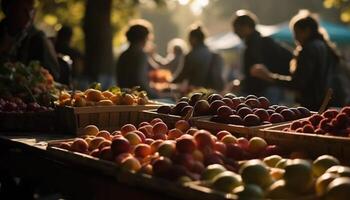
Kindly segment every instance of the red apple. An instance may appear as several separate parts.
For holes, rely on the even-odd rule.
[[[122,126],[120,130],[122,135],[124,135],[130,132],[137,130],[136,127],[132,124],[124,124],[126,125]]]
[[[131,146],[128,140],[124,138],[117,138],[119,139],[115,139],[112,141],[111,148],[113,155],[116,156],[123,153],[128,153],[131,147]]]

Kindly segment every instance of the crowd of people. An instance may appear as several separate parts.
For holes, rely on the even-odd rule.
[[[244,77],[240,82],[239,91],[234,91],[242,95],[253,94],[259,96],[265,96],[277,103],[282,95],[285,87],[295,92],[296,102],[313,110],[318,110],[328,90],[333,88],[332,106],[340,106],[346,103],[346,95],[343,88],[344,86],[338,77],[338,69],[341,58],[334,45],[329,39],[318,23],[317,18],[311,13],[300,13],[291,19],[290,26],[294,34],[296,46],[294,52],[291,52],[269,37],[264,37],[257,31],[256,26],[258,22],[257,18],[252,12],[245,10],[240,10],[234,13],[232,21],[232,31],[241,38],[245,45],[242,70]],[[172,75],[171,83],[176,84],[180,90],[203,87],[226,92],[230,90],[230,85],[225,78],[228,74],[223,74],[224,62],[219,53],[213,51],[206,45],[205,40],[207,35],[204,27],[198,24],[192,25],[188,33],[189,50],[185,41],[179,38],[171,40],[168,45],[168,55],[164,57],[160,56],[152,45],[153,31],[153,25],[145,20],[134,20],[129,26],[126,35],[129,46],[117,59],[115,78],[117,85],[121,87],[128,87],[139,86],[148,93],[150,98],[163,98],[162,92],[150,86],[149,71],[156,69],[168,69]],[[34,15],[34,0],[2,0],[1,4],[5,17],[0,23],[0,62],[17,61],[27,63],[32,60],[39,60],[44,67],[48,69],[55,79],[63,84],[70,85],[73,77],[78,78],[84,74],[83,55],[70,46],[72,35],[72,29],[64,25],[58,32],[56,37],[52,40],[47,39],[44,33],[36,28],[33,23]]]

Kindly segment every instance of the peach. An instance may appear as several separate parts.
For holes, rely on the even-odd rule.
[[[312,125],[305,125],[303,128],[303,133],[314,133],[314,129]]]
[[[70,144],[66,142],[63,142],[59,144],[58,147],[59,148],[63,149],[70,150],[71,146]]]
[[[89,155],[94,157],[98,158],[100,154],[100,150],[99,149],[95,149],[89,153]]]
[[[103,91],[102,94],[105,98],[109,98],[114,95],[113,93],[107,90],[105,91]]]
[[[124,170],[130,171],[132,172],[136,172],[140,170],[142,166],[141,165],[139,161],[135,158],[131,156],[132,157],[128,157],[123,160],[121,164],[121,169]]]
[[[226,154],[226,150],[227,150],[226,146],[223,142],[217,141],[216,143],[215,141],[214,150],[219,152],[223,154],[224,155]]]
[[[115,156],[114,158],[114,162],[118,165],[120,165],[126,158],[133,157],[132,154],[128,153],[122,153],[118,155],[113,155]]]
[[[154,134],[165,134],[163,135],[167,134],[168,130],[168,129],[167,125],[163,122],[159,122],[153,125],[153,129],[152,129]]]
[[[89,151],[91,151],[98,148],[101,142],[102,144],[102,142],[106,140],[102,137],[96,137],[92,139],[89,145],[89,148],[88,146]]]
[[[136,157],[139,157],[144,158],[149,155],[151,155],[151,149],[150,145],[144,144],[139,144],[135,146],[134,153]]]
[[[217,139],[220,140],[225,136],[227,135],[231,135],[231,133],[227,131],[223,130],[224,131],[219,131],[216,135]]]
[[[111,147],[109,146],[107,146],[105,147],[100,150],[99,157],[101,159],[111,161],[113,160],[113,155],[111,149]]]
[[[100,144],[99,142],[98,149],[100,149],[101,151],[102,148],[111,146],[111,141],[107,140],[102,141]]]
[[[283,116],[281,114],[277,113],[274,113],[270,116],[269,121],[272,123],[277,123],[284,122],[285,120]]]
[[[132,124],[124,124],[126,125],[122,126],[120,130],[122,135],[124,135],[130,132],[137,130],[136,127]]]
[[[105,100],[106,99],[102,100],[101,100],[96,103],[96,106],[107,106],[114,105],[114,104],[111,100],[107,99]]]
[[[233,112],[231,108],[227,106],[222,106],[220,107],[219,107],[217,111],[217,115],[221,118],[225,118],[224,119],[229,117],[229,116],[233,114]]]
[[[195,128],[189,128],[191,129],[187,130],[185,134],[192,135],[193,135],[199,130]]]
[[[159,118],[155,118],[150,121],[150,125],[154,126],[156,123],[160,122],[164,123],[162,119]]]
[[[258,109],[253,113],[256,115],[260,118],[261,121],[268,121],[269,119],[269,115],[267,111],[263,109]]]
[[[79,138],[76,138],[73,142],[70,148],[71,152],[72,151],[83,153],[86,153],[88,150],[88,146],[87,142],[83,139]]]
[[[290,129],[293,130],[295,130],[301,127],[302,127],[302,125],[300,121],[296,121],[294,122],[290,125]]]
[[[144,143],[150,145],[155,141],[154,139],[150,138],[146,138]]]
[[[158,149],[159,145],[164,141],[162,140],[156,140],[152,142],[150,146],[151,146],[151,153],[153,154],[158,151]]]
[[[270,101],[265,97],[259,97],[258,100],[260,104],[260,107],[266,109],[268,109],[270,105]]]
[[[254,137],[249,140],[248,148],[249,152],[256,154],[257,154],[264,151],[266,149],[267,145],[266,141],[263,139],[258,137]]]
[[[202,152],[197,149],[195,149],[192,153],[194,159],[198,161],[203,162],[204,156]]]
[[[195,116],[201,116],[210,114],[209,110],[210,106],[208,102],[209,101],[203,100],[198,100],[200,101],[196,102],[193,108],[194,109],[193,114]]]
[[[124,153],[128,153],[130,150],[131,146],[128,140],[124,138],[120,138],[113,140],[111,145],[111,149],[113,153],[113,155],[117,156],[118,155]]]
[[[180,120],[175,123],[175,128],[179,129],[180,131],[185,132],[189,129],[190,129],[190,124],[185,120]]]
[[[169,114],[170,113],[172,108],[171,107],[167,105],[162,105],[164,106],[160,106],[157,110],[157,113],[165,114]]]
[[[226,144],[226,156],[229,158],[231,158],[235,160],[241,160],[243,159],[244,151],[238,144],[228,143],[230,144]]]
[[[119,138],[124,138],[124,136],[120,135],[114,135],[111,140],[112,141]]]
[[[221,100],[216,100],[212,102],[211,101],[210,107],[209,109],[211,114],[216,114],[219,107],[226,105],[224,104],[226,103]]]
[[[146,139],[145,133],[144,135],[143,132],[137,130],[132,132],[135,133],[140,137],[142,143],[144,143]]]
[[[196,144],[193,138],[185,137],[183,137],[176,140],[176,150],[180,153],[192,153],[196,148]]]
[[[153,162],[152,167],[153,165],[153,173],[155,176],[162,177],[166,176],[170,170],[173,165],[171,160],[169,158],[161,156]]]
[[[245,138],[243,137],[241,137],[237,139],[237,145],[241,147],[242,149],[247,150],[248,150],[249,145],[249,141]]]
[[[194,133],[194,138],[196,142],[199,149],[205,149],[210,148],[208,149],[213,149],[214,145],[214,142],[211,136],[211,133],[205,130],[199,130]]]
[[[154,134],[153,133],[153,126],[151,125],[145,125],[141,127],[138,129],[138,130],[142,132],[146,137],[147,138],[152,138]]]
[[[120,103],[123,105],[133,105],[135,102],[134,97],[130,94],[124,94],[121,96]]]
[[[316,114],[312,115],[309,119],[309,120],[313,126],[317,126],[320,122],[320,121],[324,119],[324,117],[318,114]]]
[[[84,128],[81,133],[83,135],[89,135],[96,136],[98,134],[99,130],[97,126],[93,125],[89,125],[85,127]]]
[[[166,134],[156,133],[158,134],[154,134],[153,139],[158,140],[166,140],[167,139],[167,135]]]
[[[170,140],[174,140],[178,138],[183,135],[183,132],[180,130],[176,128],[174,129],[169,130],[167,139]]]
[[[131,132],[127,133],[124,137],[128,140],[131,145],[136,145],[142,142],[142,140],[138,135],[136,132]]]
[[[245,116],[243,120],[245,125],[248,126],[256,126],[260,124],[261,122],[260,118],[257,115],[253,114],[249,114]]]
[[[162,156],[168,157],[170,158],[175,152],[175,146],[174,142],[168,141],[163,141],[159,146],[157,151],[161,157]]]
[[[87,100],[97,102],[104,99],[103,95],[102,95],[101,91],[93,89],[89,89],[85,91],[86,98]]]
[[[112,139],[111,135],[108,131],[104,130],[101,131],[100,130],[96,136],[97,137],[102,137],[106,139],[107,140],[111,140]]]
[[[230,134],[229,135],[225,135],[221,140],[221,142],[223,142],[225,144],[236,143],[237,142],[237,138],[234,136]]]
[[[139,128],[147,125],[150,125],[150,123],[146,122],[141,122],[138,126]]]

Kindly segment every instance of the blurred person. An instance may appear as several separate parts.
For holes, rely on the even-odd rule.
[[[251,75],[249,70],[257,64],[266,66],[270,70],[277,73],[288,75],[289,73],[289,63],[292,58],[292,53],[277,43],[270,37],[263,37],[256,29],[256,25],[258,22],[256,15],[247,10],[237,10],[233,18],[232,25],[233,30],[244,42],[246,47],[243,53],[243,80],[241,80],[241,87],[240,89],[243,95],[247,95],[251,94],[268,97],[272,103],[277,103],[283,99],[283,92],[277,87],[272,87],[268,81],[262,80],[252,76]]]
[[[63,25],[59,30],[57,33],[55,40],[55,47],[57,54],[58,52],[58,56],[59,60],[68,59],[63,56],[68,56],[70,57],[72,66],[70,72],[72,74],[68,74],[68,76],[72,76],[80,85],[81,82],[85,82],[88,80],[85,80],[83,72],[84,72],[83,59],[83,55],[76,49],[72,47],[71,48],[71,44],[73,33],[73,31],[71,27],[66,25]],[[68,70],[64,70],[66,73],[62,74],[63,77],[67,77],[67,71]]]
[[[38,60],[44,68],[48,69],[55,79],[58,80],[60,75],[60,71],[54,48],[51,42],[48,40],[43,32],[38,30],[33,24],[34,17],[35,15],[34,0],[1,0],[1,7],[5,17],[0,23],[0,63],[9,62],[14,62],[18,61],[27,64],[33,60]]]
[[[172,74],[174,74],[178,68],[182,66],[184,62],[185,54],[187,51],[187,46],[184,40],[183,40],[179,38],[175,38],[171,40],[170,40],[167,46],[167,54],[165,58],[156,53],[155,52],[152,56],[151,54],[151,60],[157,64],[158,68],[165,69],[169,70]]]
[[[128,49],[123,52],[120,56],[117,62],[116,72],[117,82],[120,87],[125,88],[131,88],[135,86],[140,86],[144,90],[145,90],[150,98],[157,98],[158,96],[157,92],[150,87],[149,83],[148,72],[150,67],[148,61],[148,56],[145,51],[145,46],[153,28],[149,21],[143,20],[136,20],[131,23],[129,28],[126,33],[126,36],[129,43]]]
[[[252,76],[268,81],[277,85],[293,89],[297,93],[296,101],[302,105],[312,110],[317,111],[320,107],[329,87],[334,90],[334,95],[330,105],[333,106],[341,106],[345,98],[343,92],[342,85],[337,77],[337,70],[340,59],[339,55],[335,48],[334,44],[330,42],[324,29],[320,28],[319,24],[314,15],[313,15],[308,12],[301,12],[293,17],[290,23],[290,26],[293,31],[297,46],[295,50],[296,54],[295,59],[292,60],[290,67],[292,74],[289,76],[273,73],[269,69],[262,65],[258,65],[251,68],[250,72]]]
[[[173,83],[184,83],[189,85],[189,87],[203,87],[213,89],[220,91],[223,89],[224,82],[222,73],[223,69],[223,60],[220,55],[209,50],[204,41],[205,41],[206,36],[201,26],[197,25],[193,25],[190,29],[189,35],[188,37],[191,48],[190,52],[185,56],[184,63],[183,67],[178,69],[175,73]]]

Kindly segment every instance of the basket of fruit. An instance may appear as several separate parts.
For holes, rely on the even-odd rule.
[[[190,98],[184,97],[173,107],[167,105],[159,107],[157,111],[160,115],[168,115],[169,117],[184,116],[189,110],[193,109],[193,115],[194,117],[192,121],[196,127],[212,130],[228,130],[228,131],[254,135],[260,129],[266,128],[278,124],[283,124],[289,121],[302,118],[308,117],[312,114],[309,110],[303,107],[293,108],[289,108],[285,106],[271,105],[268,99],[264,97],[257,97],[254,95],[249,95],[246,97],[238,97],[233,94],[229,93],[223,96],[214,93],[208,96],[201,93],[194,93]]]
[[[56,126],[56,113],[53,107],[53,101],[55,100],[55,96],[58,92],[58,90],[55,86],[53,78],[50,73],[37,62],[31,62],[28,66],[18,63],[7,63],[1,66],[0,67],[0,131],[53,131]]]
[[[139,91],[137,89],[126,89],[122,91],[119,87],[113,87],[105,91],[101,91],[98,87],[94,87],[83,92],[79,91],[72,92],[62,91],[57,102],[58,107],[57,109],[62,131],[79,134],[80,130],[87,125],[92,124],[97,125],[105,129],[111,130],[113,129],[120,128],[122,124],[129,122],[133,122],[137,121],[138,111],[153,109],[157,108],[162,105],[162,103],[148,100],[147,94],[143,91]]]
[[[297,147],[307,150],[317,155],[328,154],[335,155],[342,159],[350,159],[350,140],[349,136],[350,132],[350,107],[345,107],[340,110],[330,109],[321,114],[314,114],[309,118],[292,122],[287,124],[271,127],[263,130],[262,137],[286,147],[294,148]]]
[[[339,197],[349,194],[350,179],[346,178],[350,173],[350,168],[339,166],[340,162],[334,157],[326,155],[318,158],[312,162],[295,158],[297,154],[290,154],[282,150],[279,146],[268,144],[264,139],[256,137],[250,138],[238,138],[226,131],[214,132],[192,128],[183,119],[175,124],[175,129],[170,129],[161,119],[157,118],[147,122],[142,122],[138,125],[126,124],[120,129],[110,133],[95,126],[91,125],[84,128],[84,136],[70,140],[50,143],[47,150],[65,154],[71,154],[71,160],[77,162],[83,159],[87,162],[93,162],[92,166],[118,177],[118,181],[131,185],[153,190],[160,193],[172,193],[176,198],[185,195],[184,199],[301,199],[305,200],[318,199],[322,197]]]

